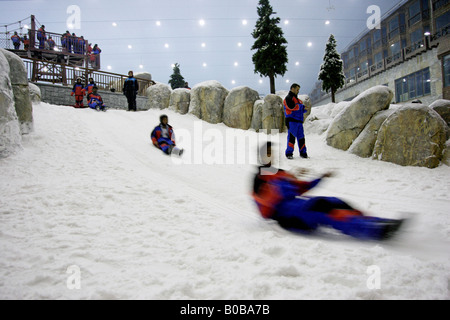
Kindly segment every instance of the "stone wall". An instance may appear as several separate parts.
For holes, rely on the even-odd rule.
[[[41,101],[51,104],[58,105],[63,105],[72,106],[75,104],[75,100],[74,96],[71,96],[72,87],[66,86],[56,85],[44,83],[34,83],[39,87],[41,91]],[[103,91],[99,90],[98,92],[102,98],[106,106],[113,109],[121,109],[128,110],[128,105],[126,97],[121,93],[115,93],[107,91]],[[147,110],[147,97],[143,96],[137,96],[137,110]],[[86,97],[83,102],[86,106]]]

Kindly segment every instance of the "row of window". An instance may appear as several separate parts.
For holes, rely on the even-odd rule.
[[[344,66],[349,66],[354,62],[358,60],[358,57],[365,55],[370,55],[372,50],[378,49],[383,43],[386,44],[388,38],[391,39],[396,36],[399,32],[406,30],[405,13],[400,13],[390,20],[384,28],[384,26],[380,29],[374,29],[371,35],[359,41],[360,43],[342,55],[344,62]],[[409,15],[408,26],[410,27],[420,21],[429,14],[429,0],[417,0],[408,7],[408,17]],[[407,47],[407,39],[402,39],[375,55],[374,60],[375,64],[385,58],[396,55],[403,49]],[[420,27],[410,33],[408,39],[411,46],[421,42],[425,34],[431,31],[430,26]],[[450,22],[450,10],[435,19],[435,32],[440,30],[449,26]],[[437,5],[435,1],[434,6]]]
[[[430,72],[429,67],[403,77],[395,80],[395,85],[396,103],[404,102],[410,100],[431,94],[431,85]]]

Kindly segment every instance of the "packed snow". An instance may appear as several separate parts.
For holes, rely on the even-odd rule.
[[[306,299],[450,299],[450,168],[444,164],[435,169],[401,166],[376,160],[364,159],[326,145],[324,135],[311,133],[306,136],[309,158],[289,161],[280,155],[279,166],[286,169],[309,168],[310,172],[306,178],[311,179],[326,171],[335,171],[335,177],[323,181],[311,194],[337,196],[371,215],[392,218],[409,217],[406,227],[394,239],[384,242],[356,240],[325,227],[313,235],[291,233],[282,229],[275,223],[261,218],[250,196],[255,164],[254,153],[258,145],[268,138],[278,143],[278,153],[282,156],[287,133],[270,135],[209,124],[191,115],[181,115],[167,109],[132,112],[112,109],[104,112],[39,103],[34,105],[35,132],[23,137],[23,150],[0,161],[0,299],[151,299],[162,300],[185,299],[199,300],[220,299],[281,300]],[[182,158],[171,158],[152,146],[149,135],[162,113],[167,114],[181,147],[186,148]]]

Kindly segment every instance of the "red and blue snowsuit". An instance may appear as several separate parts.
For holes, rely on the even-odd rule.
[[[87,100],[89,103],[90,97],[91,93],[92,95],[93,87],[96,86],[95,82],[93,82],[89,83],[84,89],[86,93],[87,91],[86,97],[87,95]]]
[[[98,110],[104,110],[105,108],[103,101],[100,95],[90,94],[90,96],[88,104],[89,108],[95,109]]]
[[[161,123],[159,126],[155,127],[151,134],[151,139],[155,147],[161,149],[164,153],[169,154],[171,153],[172,149],[176,146],[174,132],[173,134],[173,129],[169,124],[165,128]]]
[[[386,224],[393,220],[366,216],[343,201],[335,197],[300,197],[306,192],[315,187],[322,179],[317,179],[310,182],[301,181],[292,175],[285,171],[271,167],[260,167],[254,179],[254,186],[252,195],[262,216],[266,219],[276,220],[280,226],[286,229],[296,231],[313,231],[321,225],[330,226],[350,236],[363,239],[382,239],[386,231]]]
[[[45,49],[45,42],[47,39],[45,30],[42,26],[37,32],[37,38],[39,41],[39,49]]]
[[[83,102],[83,98],[85,94],[85,90],[83,86],[83,84],[77,82],[77,83],[74,84],[71,96],[74,96],[75,94],[76,105],[75,103],[75,108],[82,108],[84,107]]]
[[[11,38],[12,41],[14,46],[14,49],[17,50],[20,48],[21,38],[16,34],[14,34]]]
[[[300,149],[300,155],[306,158],[307,154],[307,150],[305,142],[304,130],[303,127],[304,115],[307,111],[301,100],[291,90],[286,97],[283,102],[286,121],[286,125],[288,129],[288,135],[287,148],[285,152],[285,156],[292,156],[294,151],[295,144],[296,138]]]

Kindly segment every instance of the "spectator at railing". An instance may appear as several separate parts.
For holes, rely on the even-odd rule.
[[[29,48],[30,42],[26,35],[25,35],[22,40],[22,41],[24,45],[24,50],[28,50]]]
[[[69,31],[65,31],[67,32],[63,34],[61,38],[61,42],[64,53],[65,52],[71,53],[72,51],[72,47],[71,36]]]
[[[45,49],[48,50],[54,50],[55,46],[55,42],[50,35],[47,41],[46,40]]]
[[[98,69],[100,65],[100,60],[99,56],[102,50],[99,48],[97,44],[95,44],[92,51],[92,55],[93,59],[91,61],[93,69],[94,68]]]
[[[75,33],[72,33],[72,35],[70,39],[72,47],[73,47],[73,53],[76,53],[77,54],[79,50],[78,49],[78,38]]]
[[[85,48],[85,41],[83,36],[80,36],[77,40],[78,48],[77,52],[78,54],[82,54],[84,55],[86,51]]]
[[[37,38],[39,42],[39,49],[45,49],[45,42],[47,39],[45,29],[45,25],[42,25],[39,29],[37,33]]]
[[[21,41],[21,39],[17,32],[14,32],[13,36],[11,37],[12,43],[13,41],[14,48],[15,50],[19,50]]]

